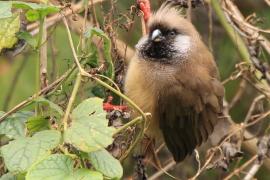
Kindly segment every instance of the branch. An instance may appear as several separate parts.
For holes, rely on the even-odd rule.
[[[234,171],[224,178],[224,180],[230,180],[234,175],[238,174],[251,164],[251,163],[255,161],[257,157],[257,155],[254,155],[253,157],[246,162],[240,167],[234,170]]]
[[[5,120],[8,116],[16,112],[20,109],[30,104],[33,100],[41,95],[45,95],[48,92],[56,87],[63,81],[70,76],[71,73],[75,70],[75,66],[74,66],[66,72],[58,79],[54,81],[54,82],[30,97],[18,104],[10,110],[4,114],[4,115],[0,117],[0,123]]]
[[[171,162],[166,165],[160,170],[148,178],[148,180],[156,180],[157,179],[167,171],[174,167],[176,164],[176,163],[173,159]]]
[[[257,161],[256,160],[254,164],[249,171],[247,173],[243,180],[249,180],[253,179],[253,178],[262,165],[262,162]]]
[[[63,17],[66,17],[71,15],[74,14],[78,13],[84,10],[83,2],[81,2],[77,4],[73,4],[69,7],[67,7],[62,10],[58,13],[55,14],[51,16],[46,19],[46,27],[48,28],[54,25],[60,21],[61,21]],[[39,31],[39,28],[38,28],[40,24],[39,22],[37,22],[27,25],[27,31],[30,31],[32,35],[36,35]],[[101,3],[102,2],[106,0],[93,0],[93,4]],[[90,2],[89,5],[91,4]]]
[[[64,126],[64,130],[66,130],[68,126],[68,118],[71,111],[72,106],[74,102],[79,88],[81,83],[81,74],[79,73],[78,72],[74,87],[73,86],[73,90],[66,109],[64,117],[62,122]]]
[[[48,82],[47,81],[47,34],[46,21],[46,17],[45,17],[42,24],[42,33],[40,39],[41,37],[41,45],[39,50],[40,68],[40,73],[39,75],[41,88],[45,88],[46,87]]]

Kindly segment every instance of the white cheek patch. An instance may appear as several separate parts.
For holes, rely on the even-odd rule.
[[[181,55],[179,56],[187,56],[191,48],[191,41],[190,36],[184,35],[177,35],[175,39],[174,47],[176,51]]]

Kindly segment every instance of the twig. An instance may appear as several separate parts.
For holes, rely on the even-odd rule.
[[[233,106],[234,108],[234,106],[238,101],[239,103],[239,101],[244,93],[244,91],[246,87],[247,84],[245,80],[243,80],[245,79],[241,80],[239,87],[236,93],[228,106],[229,111]]]
[[[130,127],[141,122],[143,119],[143,118],[144,117],[140,116],[138,117],[137,117],[134,119],[125,124],[124,125],[117,129],[116,130],[113,134],[113,136],[114,136],[121,132],[129,127]],[[150,116],[151,115],[150,113],[146,113],[146,116]]]
[[[211,2],[213,9],[217,15],[220,21],[220,22],[226,31],[232,41],[236,47],[237,47],[241,57],[244,61],[248,61],[249,63],[249,59],[250,57],[248,51],[245,44],[239,35],[238,35],[227,21],[225,16],[221,8],[218,0],[213,0],[209,1]]]
[[[43,38],[43,34],[44,26],[43,28],[44,23],[44,19],[46,18],[41,18],[40,21],[39,33],[38,40],[38,48],[40,48],[39,51],[39,58],[37,59],[36,72],[36,92],[39,92],[41,87],[40,85],[41,81],[40,82],[41,77],[40,79],[41,71],[40,67],[41,63],[41,47],[43,40],[42,42]]]
[[[122,58],[124,58],[126,64],[128,64],[128,63],[131,59],[134,54],[135,53],[133,49],[126,45],[127,44],[119,39],[116,39],[115,42],[117,49],[117,51]],[[82,33],[81,32],[81,28],[83,24],[84,20],[82,16],[78,15],[76,21],[69,21],[69,23],[73,26],[71,26],[73,31],[74,31],[78,34]],[[99,41],[100,40],[94,37],[93,38],[93,42],[96,44],[98,44]],[[92,25],[88,20],[87,23],[89,26],[93,26]]]
[[[262,30],[253,26],[246,22],[243,16],[237,7],[238,6],[235,6],[231,0],[224,0],[224,9],[228,16],[228,18],[232,17],[232,24],[234,28],[237,28],[239,33],[246,39],[246,43],[249,48],[250,60],[253,63],[254,67],[262,74],[257,74],[257,77],[260,78],[259,75],[267,80],[268,84],[270,84],[270,76],[268,67],[261,63],[257,57],[256,47],[256,43],[260,43],[263,48],[270,54],[270,42],[262,35],[258,32],[270,32],[270,31]],[[236,23],[237,27],[233,24]]]
[[[191,4],[191,0],[187,0],[188,7],[187,10],[187,17],[188,21],[190,21],[191,23],[192,19],[192,13],[191,12],[192,8]]]
[[[270,110],[262,114],[257,118],[253,121],[245,125],[245,127],[249,127],[254,125],[261,121],[262,120],[270,115]]]
[[[73,90],[66,109],[64,117],[62,122],[64,126],[64,130],[66,130],[68,126],[68,118],[71,111],[72,106],[75,100],[78,90],[80,86],[81,80],[81,74],[79,73],[78,72],[74,87],[73,86]]]
[[[198,176],[201,171],[201,165],[199,153],[196,149],[194,151],[196,160],[198,164],[198,168],[197,172],[195,176]]]
[[[248,120],[249,121],[254,110],[255,109],[258,102],[265,98],[265,95],[260,95],[254,99],[252,103],[246,116],[244,120],[244,124],[247,124]]]
[[[43,26],[39,28],[42,28],[41,35],[41,40],[39,50],[40,72],[39,79],[40,77],[40,85],[42,89],[46,87],[47,85],[47,34],[46,21],[46,17],[44,17],[44,19],[41,24]]]
[[[264,98],[265,98],[265,95],[260,95],[254,99],[249,109],[248,113],[247,113],[245,118],[243,122],[243,125],[245,128],[247,124],[250,119],[253,112],[256,107],[257,103]],[[240,134],[240,141],[238,143],[239,148],[240,148],[244,138],[245,129],[244,127]]]
[[[156,180],[157,179],[167,171],[174,167],[176,164],[177,163],[173,160],[165,166],[160,170],[148,178],[148,180]]]
[[[96,16],[96,12],[93,0],[90,0],[91,4],[92,12],[93,20],[93,24],[97,27],[99,28],[99,24]]]
[[[203,168],[200,168],[196,174],[191,178],[188,180],[196,180],[196,179],[207,167],[209,163],[210,163],[214,156],[215,155],[215,151],[212,151],[214,152],[210,154],[210,155],[202,167]]]
[[[60,83],[68,77],[73,72],[75,68],[74,67],[70,69],[65,73],[58,79],[54,81],[54,82],[43,89],[37,93],[36,93],[30,97],[18,104],[10,110],[4,114],[4,115],[0,117],[0,123],[5,120],[8,116],[22,108],[29,104],[36,98],[47,93],[49,91],[53,89]]]
[[[165,143],[163,142],[155,151],[156,154],[160,152],[163,147],[165,147]]]
[[[238,174],[251,164],[252,162],[256,160],[257,156],[258,155],[254,155],[253,157],[246,162],[240,167],[236,169],[223,179],[226,180],[228,180],[232,178],[234,175]]]
[[[54,39],[54,38],[52,35],[51,38],[49,40],[51,51],[51,56],[52,68],[50,76],[51,76],[51,80],[55,80],[57,76],[57,61],[56,63],[57,59],[56,61],[57,50],[53,41]]]
[[[247,173],[243,180],[251,180],[255,175],[259,169],[262,165],[263,164],[263,160],[262,162],[257,161],[256,160],[254,164],[249,171]]]
[[[85,51],[86,38],[85,38],[84,34],[86,31],[87,20],[88,12],[88,6],[87,2],[89,1],[86,1],[84,7],[84,22],[82,28],[82,35],[81,33],[82,41],[82,50]]]
[[[264,0],[269,7],[270,5],[270,0]]]
[[[257,36],[259,35],[258,32],[270,33],[270,30],[267,30],[261,29],[252,25],[245,21],[244,17],[243,16],[239,10],[237,8],[231,1],[232,0],[224,0],[225,4],[231,9],[229,10],[225,8],[224,8],[226,12],[227,13],[235,20],[238,25],[242,25],[240,26],[239,26],[243,31],[248,33],[248,34],[253,36]],[[250,33],[253,32],[253,34]]]
[[[81,2],[77,4],[72,4],[71,7],[68,7],[63,10],[60,12],[52,16],[48,17],[46,21],[47,27],[48,28],[52,26],[58,22],[62,20],[63,17],[66,17],[71,15],[75,13],[77,13],[83,10],[83,6],[84,7],[82,2]],[[31,31],[32,36],[33,35],[36,35],[39,31],[39,25],[41,25],[37,22],[27,25],[27,31]],[[93,0],[93,2],[94,4],[102,2],[106,0]]]

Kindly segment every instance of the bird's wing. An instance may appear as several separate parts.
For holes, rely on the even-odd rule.
[[[207,85],[202,85],[196,88],[202,88],[196,90],[187,88],[180,85],[179,86],[175,85],[169,88],[167,88],[164,94],[159,96],[158,101],[157,112],[159,115],[159,124],[161,129],[163,133],[164,139],[168,148],[174,156],[175,161],[179,162],[183,160],[186,156],[191,154],[196,147],[206,140],[213,130],[214,126],[217,122],[218,116],[222,109],[223,86],[216,78],[212,78]]]

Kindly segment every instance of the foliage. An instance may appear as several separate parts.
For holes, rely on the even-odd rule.
[[[12,17],[6,17],[7,16],[6,13],[1,17],[5,17],[6,18],[0,18],[0,23],[2,27],[1,26],[0,35],[0,52],[1,52],[3,48],[12,48],[14,45],[18,40],[15,35],[19,31],[20,27],[20,21],[19,14],[14,14],[10,16]]]
[[[84,152],[89,152],[96,151],[103,148],[109,146],[113,141],[112,136],[115,128],[108,127],[108,122],[106,119],[106,113],[101,109],[102,105],[102,99],[96,98],[91,98],[85,100],[74,109],[71,116],[73,121],[71,126],[65,131],[64,138],[65,142],[68,143],[73,144],[75,147]]]
[[[28,180],[35,179],[50,179],[54,180],[61,179],[95,179],[100,180],[104,177],[116,179],[120,179],[123,174],[123,170],[119,161],[112,157],[104,148],[113,143],[113,137],[115,130],[113,127],[108,127],[108,121],[106,118],[106,113],[103,109],[103,99],[93,97],[84,100],[74,108],[68,122],[64,121],[67,113],[56,103],[42,96],[32,97],[27,104],[28,108],[35,108],[35,113],[32,111],[19,111],[7,117],[0,125],[0,134],[8,138],[7,142],[0,149],[5,166],[8,171],[1,179],[13,179],[24,178]],[[19,31],[20,27],[20,17],[19,13],[12,13],[12,8],[21,9],[25,10],[25,16],[28,21],[35,21],[40,19],[41,23],[48,14],[60,11],[56,6],[16,1],[0,2],[0,21],[4,26],[0,34],[1,49],[13,47],[19,39],[23,39],[32,47],[37,48],[40,39],[35,38],[26,31]],[[114,69],[111,56],[111,44],[110,40],[104,32],[98,29],[94,28],[87,31],[87,39],[92,40],[94,35],[101,37],[104,41],[104,55],[109,68],[104,74],[110,78],[114,78]],[[99,66],[97,51],[93,51],[92,62],[96,62],[95,67]],[[108,160],[108,163],[104,161],[98,152],[102,152]],[[86,160],[92,164],[94,168],[85,167]],[[85,160],[80,154],[89,153]],[[4,116],[6,112],[0,112],[0,118]],[[63,128],[65,123],[68,123],[68,128]],[[78,162],[82,162],[79,166],[75,167]],[[56,96],[61,94],[54,93]]]
[[[0,149],[1,155],[0,180],[23,179],[71,179],[120,179],[132,169],[128,162],[123,168],[121,162],[127,155],[131,155],[132,150],[143,135],[145,115],[133,102],[122,94],[120,90],[123,84],[124,61],[130,60],[134,51],[121,43],[120,39],[124,39],[124,43],[133,46],[141,35],[141,25],[137,17],[140,13],[132,6],[135,1],[122,1],[118,3],[114,1],[107,1],[100,5],[91,6],[92,1],[82,0],[75,5],[64,1],[57,5],[48,0],[41,0],[39,4],[19,1],[0,1],[0,22],[2,26],[0,30],[0,85],[1,89],[0,98],[0,105],[8,103],[3,98],[6,94],[11,96],[11,109],[3,108],[5,112],[0,111]],[[241,178],[247,175],[242,172],[249,172],[255,165],[259,165],[260,170],[256,175],[258,179],[269,179],[269,159],[269,79],[269,53],[265,47],[268,41],[269,23],[259,17],[270,17],[269,11],[259,1],[255,3],[250,0],[245,2],[226,0],[221,4],[218,0],[203,1],[209,8],[202,6],[202,0],[191,0],[191,7],[201,9],[192,11],[193,23],[198,27],[203,39],[211,47],[213,34],[213,52],[217,60],[226,91],[225,103],[230,102],[225,107],[223,119],[227,118],[238,128],[232,131],[226,130],[226,135],[218,145],[211,149],[203,149],[200,154],[196,154],[196,160],[191,163],[184,162],[175,167],[172,161],[164,165],[170,157],[164,147],[158,149],[163,152],[157,154],[162,166],[170,167],[175,177],[210,179],[220,178],[220,172],[214,169],[220,168],[226,170],[223,174],[225,178],[237,176]],[[133,111],[137,111],[140,116],[122,125],[130,114],[116,107],[121,107],[122,100],[128,102]],[[150,162],[149,171],[155,175],[163,175],[160,179],[171,175],[163,169],[159,170],[152,168]],[[135,173],[145,173],[142,157],[136,157],[137,165]],[[32,79],[39,79],[40,83],[43,75],[45,85],[43,89],[37,88],[34,93],[34,85]],[[189,2],[185,0],[168,0],[186,8]],[[11,58],[5,56],[6,51],[18,51],[21,55]],[[23,42],[32,47],[18,50],[18,46]],[[259,10],[256,15],[246,16],[253,8]],[[26,59],[26,65],[18,66],[22,57]],[[108,113],[104,111],[105,103],[112,107]],[[246,136],[250,131],[253,136],[245,144]],[[46,71],[39,66],[44,62],[48,64]],[[153,6],[160,6],[159,1],[151,1]],[[215,18],[211,19],[211,10],[216,14]],[[41,73],[33,75],[38,68]],[[46,22],[47,28],[41,28]],[[224,128],[217,128],[221,133]],[[237,7],[241,10],[236,13]],[[260,24],[261,20],[267,23]],[[92,0],[94,4],[99,1]],[[220,20],[221,24],[215,23]],[[39,55],[43,53],[46,57]],[[208,152],[205,156],[204,150]],[[14,79],[9,78],[14,75]],[[263,162],[265,167],[261,167]],[[114,99],[110,100],[111,95]],[[231,135],[240,135],[236,137]]]

